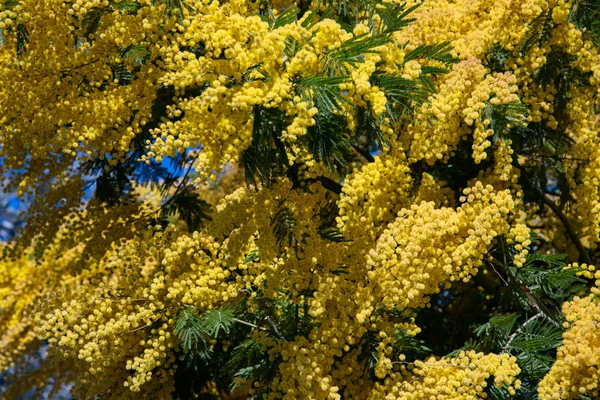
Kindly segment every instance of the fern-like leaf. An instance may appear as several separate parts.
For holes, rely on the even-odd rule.
[[[209,359],[213,353],[209,343],[209,334],[205,329],[202,319],[198,316],[189,308],[183,308],[179,313],[174,326],[174,333],[179,338],[183,352],[187,359],[191,359],[198,357],[202,359]]]
[[[340,109],[343,104],[349,104],[347,100],[341,94],[340,86],[348,81],[348,77],[344,76],[308,76],[299,80],[297,87],[297,93],[303,101],[308,102],[310,106],[315,106],[322,113],[332,114]]]

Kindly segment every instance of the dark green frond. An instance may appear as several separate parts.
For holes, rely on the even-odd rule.
[[[404,63],[417,59],[427,59],[437,61],[447,66],[450,66],[458,61],[458,59],[451,55],[452,47],[449,42],[442,42],[442,43],[431,45],[421,45],[406,54],[404,58]]]
[[[393,75],[374,74],[371,78],[371,84],[380,88],[384,93],[388,102],[388,116],[395,122],[404,117],[413,111],[415,107],[427,101],[428,97],[434,93],[432,89],[418,80],[412,80]]]
[[[243,264],[247,264],[251,262],[257,261],[260,259],[259,250],[260,249],[255,249],[248,253],[248,254],[243,261]]]
[[[344,242],[345,240],[343,233],[336,227],[327,227],[319,230],[319,234],[324,238],[330,241],[335,242]]]
[[[16,53],[18,57],[22,56],[26,49],[27,45],[29,41],[29,32],[24,24],[18,24],[16,28],[17,40],[16,49]]]
[[[514,327],[520,315],[515,313],[511,313],[507,314],[494,316],[486,323],[476,328],[474,332],[478,337],[490,340],[498,349],[505,343]]]
[[[255,105],[253,116],[253,130],[252,143],[247,149],[242,152],[241,162],[245,172],[245,177],[247,185],[257,187],[257,179],[264,187],[269,187],[277,176],[283,175],[288,165],[287,153],[281,139],[281,135],[284,128],[284,115],[282,111],[274,108],[266,108]]]
[[[400,30],[416,19],[407,17],[421,5],[419,4],[415,5],[406,9],[406,3],[400,4],[396,4],[379,2],[375,3],[368,3],[369,26],[374,34],[390,34]]]
[[[490,123],[489,127],[493,130],[495,139],[505,137],[508,133],[510,128],[516,126],[526,126],[528,112],[527,105],[518,101],[504,104],[493,104],[487,101],[485,107],[482,111],[481,116],[481,120],[488,120]]]
[[[554,28],[554,23],[552,19],[552,9],[541,12],[530,24],[528,30],[520,46],[520,51],[523,55],[527,54],[532,47],[537,43],[540,47],[543,43],[548,43],[551,37],[553,26]]]
[[[130,14],[131,14],[135,15],[137,12],[142,6],[139,2],[135,1],[123,1],[111,0],[110,3],[111,7],[120,11],[126,11]]]
[[[187,186],[181,189],[162,206],[161,213],[164,216],[168,216],[178,214],[182,220],[186,222],[189,231],[191,232],[199,230],[205,221],[213,220],[210,215],[211,209],[210,205],[205,201],[201,199],[198,193]]]
[[[503,47],[498,45],[489,49],[484,58],[488,66],[492,72],[504,72],[506,69],[506,64],[511,56],[511,52],[507,50]]]
[[[600,48],[600,0],[575,0],[572,4],[569,16],[569,22],[573,24],[583,32],[584,37],[588,38],[598,48]]]
[[[333,76],[347,76],[349,72],[348,66],[355,66],[363,62],[365,54],[372,53],[377,53],[376,48],[391,42],[391,38],[387,35],[382,34],[378,35],[372,35],[366,33],[354,37],[344,43],[339,47],[328,50],[322,57],[320,61],[321,69],[326,75]]]
[[[352,143],[346,132],[346,122],[345,118],[335,115],[317,115],[315,125],[308,128],[306,137],[307,145],[309,151],[317,161],[322,162],[331,170],[334,170],[336,166],[342,166],[347,164],[347,160],[352,152],[351,149]]]
[[[561,329],[557,327],[544,318],[538,318],[528,323],[519,333],[518,333],[510,344],[508,349],[533,353],[536,352],[542,352],[556,348],[562,344],[562,333]]]
[[[183,308],[178,315],[174,327],[174,332],[180,341],[182,349],[186,357],[192,358],[199,357],[203,359],[210,359],[212,352],[209,342],[209,335],[204,326],[202,319],[198,316],[189,308]]]
[[[343,104],[348,104],[348,102],[343,96],[340,89],[340,85],[348,82],[348,77],[344,76],[309,76],[300,79],[297,86],[297,93],[303,101],[307,102],[311,107],[314,106],[322,113],[332,114],[340,109]]]
[[[294,231],[296,224],[296,220],[292,210],[288,207],[282,204],[280,204],[273,216],[271,218],[271,225],[278,244],[280,248],[287,246],[291,247],[295,240]]]
[[[223,308],[221,309],[215,309],[208,311],[202,316],[201,320],[203,328],[211,337],[218,338],[220,331],[227,335],[235,323],[234,312],[232,308]]]
[[[243,73],[243,78],[245,82],[264,81],[268,81],[270,78],[270,74],[265,70],[261,67],[265,64],[262,62],[251,66]]]
[[[275,18],[272,28],[275,29],[293,23],[297,22],[297,15],[299,11],[296,6],[291,6],[287,8]]]

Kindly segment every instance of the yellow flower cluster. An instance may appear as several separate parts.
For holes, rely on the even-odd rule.
[[[185,305],[201,310],[208,310],[237,295],[236,282],[229,283],[230,272],[225,265],[217,243],[208,236],[195,233],[191,236],[185,235],[173,228],[163,231],[159,229],[146,231],[142,236],[126,242],[73,282],[68,289],[78,292],[78,297],[65,302],[68,296],[47,299],[35,316],[37,334],[60,349],[51,356],[72,359],[81,374],[72,392],[79,396],[86,397],[106,393],[125,398],[137,398],[136,392],[153,393],[160,398],[168,397],[172,390],[174,366],[177,360],[175,353],[178,344],[172,332],[177,312]]]
[[[23,0],[15,6],[5,1],[0,12],[3,43],[0,47],[1,173],[10,179],[6,189],[32,198],[31,214],[18,246],[7,246],[0,264],[0,371],[17,367],[46,340],[49,346],[47,361],[66,366],[55,382],[74,380],[74,398],[170,398],[181,344],[173,332],[178,313],[187,306],[199,314],[244,297],[251,313],[258,313],[266,300],[274,302],[273,320],[282,314],[284,300],[296,307],[298,318],[312,321],[305,334],[281,338],[257,328],[252,336],[272,359],[283,359],[268,389],[253,381],[248,395],[270,390],[266,398],[485,399],[490,376],[513,394],[519,387],[517,361],[510,356],[464,352],[450,358],[431,358],[410,363],[393,357],[393,333],[419,334],[415,316],[441,288],[468,281],[479,271],[496,238],[502,236],[515,249],[514,264],[521,267],[531,243],[518,180],[521,173],[513,142],[492,129],[488,109],[522,101],[530,111],[522,120],[562,129],[573,141],[563,167],[574,197],[564,212],[589,249],[600,240],[600,141],[595,113],[600,85],[599,52],[568,21],[569,1],[424,0],[414,14],[416,21],[393,36],[393,41],[361,56],[360,62],[343,64],[350,77],[340,85],[346,102],[333,112],[357,131],[357,119],[350,106],[370,108],[386,138],[383,152],[366,165],[350,164],[337,195],[328,193],[318,179],[333,175],[302,144],[320,114],[309,79],[323,72],[329,52],[362,35],[372,34],[367,20],[349,30],[329,17],[303,26],[311,11],[285,26],[257,16],[261,1],[193,1],[178,11],[165,2],[138,1],[134,12],[125,4],[100,0],[67,2]],[[105,207],[97,199],[81,202],[87,180],[75,171],[86,161],[100,159],[113,166],[126,159],[141,136],[147,162],[195,148],[201,149],[194,164],[198,194],[216,206],[213,218],[200,232],[184,233],[175,222],[166,229],[145,225],[161,202],[157,193],[137,186],[127,204]],[[599,397],[598,294],[596,287],[591,295],[564,304],[567,331],[555,365],[540,386],[540,399]],[[436,92],[408,118],[395,124],[385,117],[388,101],[384,90],[371,83],[374,71],[416,80],[437,61],[419,59],[402,62],[416,46],[449,41],[458,60],[449,73],[432,79]],[[269,187],[245,188],[239,165],[242,152],[252,144],[258,109],[281,113],[283,125],[279,136],[290,163],[302,164],[295,179],[275,178]],[[555,120],[558,91],[536,83],[532,76],[546,61],[555,45],[578,58],[571,64],[590,76],[591,88],[570,90],[564,110],[567,122]],[[477,164],[490,165],[452,188],[438,174],[422,172],[432,165],[446,167],[467,139],[473,143],[466,154]],[[523,57],[518,47],[535,17],[552,7],[556,34]],[[377,336],[376,383],[365,377],[361,349],[371,336]],[[559,248],[569,240],[556,217],[547,216],[548,227],[537,229]],[[507,51],[504,72],[492,72],[486,54],[499,44]],[[344,237],[329,241],[321,227],[335,225]],[[293,1],[272,2],[274,19]],[[41,385],[52,376],[43,370],[34,384]],[[582,276],[600,278],[590,266]],[[389,316],[390,310],[402,310],[403,318]],[[211,192],[207,179],[222,186]]]
[[[489,247],[496,236],[509,233],[510,226],[507,220],[515,205],[509,191],[495,192],[491,186],[484,187],[479,181],[475,186],[464,190],[463,204],[455,210],[450,208],[435,208],[432,202],[423,202],[401,210],[396,218],[377,240],[377,245],[371,250],[367,259],[369,281],[377,287],[377,295],[381,300],[377,302],[388,308],[421,307],[428,303],[428,296],[439,292],[439,284],[462,280],[468,281],[472,275],[476,274]]]
[[[338,227],[342,229],[348,239],[356,240],[366,235],[371,242],[380,234],[382,229],[395,218],[395,214],[408,204],[409,198],[409,191],[412,185],[412,179],[410,175],[410,170],[403,152],[399,151],[375,157],[373,162],[365,165],[353,173],[343,187],[339,202],[340,215],[337,219]]]
[[[521,384],[516,377],[520,371],[515,358],[505,354],[500,355],[477,353],[473,351],[468,351],[451,358],[437,358],[433,357],[407,365],[400,361],[400,370],[391,374],[382,384],[377,383],[371,394],[366,398],[374,400],[393,399],[404,400],[415,399],[443,399],[472,400],[488,397],[484,391],[488,384],[488,379],[494,376],[493,384],[499,387],[506,384],[510,394],[514,395]]]
[[[563,311],[565,318],[564,326],[567,330],[563,335],[563,345],[557,349],[557,359],[550,371],[543,379],[539,386],[538,392],[540,400],[577,399],[582,395],[592,398],[598,398],[600,394],[600,340],[598,336],[598,325],[600,321],[600,302],[598,298],[600,291],[596,286],[590,295],[583,297],[574,297],[572,301],[563,304]],[[594,277],[600,280],[600,273],[596,272]]]

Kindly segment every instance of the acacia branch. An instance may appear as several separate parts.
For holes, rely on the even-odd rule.
[[[580,257],[585,263],[589,265],[593,264],[589,255],[568,219],[561,209],[556,205],[554,201],[545,195],[544,193],[540,192],[543,203],[550,208],[559,219],[565,228],[568,236],[575,245],[580,255]]]
[[[353,145],[353,148],[363,157],[369,162],[374,162],[375,160],[374,158],[367,150],[360,147],[356,145]]]
[[[539,318],[544,316],[545,314],[541,312],[539,312],[525,321],[509,338],[507,342],[502,349],[501,354],[505,353],[507,352],[510,345],[514,340],[519,333],[521,333],[526,326],[533,321]]]
[[[308,179],[304,182],[319,182],[325,189],[330,191],[338,195],[340,195],[342,191],[342,185],[330,178],[323,176],[319,176],[319,177],[312,179]]]

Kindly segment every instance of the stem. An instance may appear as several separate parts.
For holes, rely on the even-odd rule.
[[[271,334],[272,334],[279,339],[285,342],[287,341],[281,334],[276,327],[272,320],[267,316],[265,319],[269,325]]]
[[[307,182],[312,181],[316,181],[321,183],[324,188],[336,194],[340,195],[342,191],[342,185],[341,185],[335,181],[330,178],[323,176],[319,176],[318,178],[314,179],[307,180]]]
[[[510,336],[508,341],[503,347],[501,353],[502,354],[507,352],[510,345],[517,335],[522,332],[525,327],[531,322],[541,317],[543,313],[538,313],[528,319]]]
[[[367,150],[360,147],[356,145],[353,145],[353,148],[363,157],[369,162],[373,162],[375,161],[374,158]]]
[[[539,318],[543,318],[547,320],[556,326],[560,328],[560,324],[548,317],[545,313],[538,309],[538,313],[531,317],[527,320],[510,336],[508,341],[502,349],[501,354],[506,353],[510,345],[514,340],[519,333],[521,333],[526,326],[533,321]]]
[[[234,321],[243,325],[245,325],[253,328],[262,330],[266,331],[267,329],[263,327],[260,327],[256,325],[236,318],[233,318]]]
[[[580,255],[580,259],[582,259],[586,264],[591,265],[593,264],[589,255],[587,251],[581,242],[574,229],[565,215],[560,208],[556,205],[554,201],[548,197],[543,193],[540,192],[543,202],[547,206],[553,211],[560,220],[565,228],[568,236],[575,245]]]

